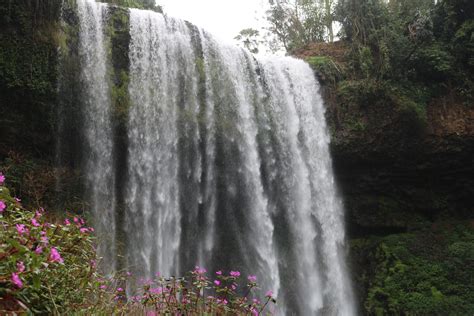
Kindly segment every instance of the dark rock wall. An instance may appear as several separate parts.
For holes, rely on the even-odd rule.
[[[474,163],[474,108],[454,96],[446,95],[430,101],[426,111],[426,124],[420,125],[408,115],[395,109],[392,104],[367,101],[362,104],[350,105],[338,103],[327,85],[324,90],[327,107],[327,118],[331,129],[332,139],[331,149],[338,183],[346,206],[348,236],[351,247],[350,260],[361,311],[365,314],[379,314],[460,315],[473,313],[474,305],[465,303],[474,301],[472,292],[474,248]],[[459,269],[466,271],[461,276]]]

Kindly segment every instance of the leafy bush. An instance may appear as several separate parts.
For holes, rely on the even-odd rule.
[[[93,229],[85,226],[84,221],[77,217],[62,224],[47,222],[47,216],[43,209],[29,211],[23,208],[19,199],[11,196],[8,189],[0,184],[0,223],[2,227],[0,231],[0,288],[0,296],[4,298],[0,306],[7,310],[24,310],[34,313],[52,313],[63,312],[75,308],[83,303],[98,287],[95,279],[98,275],[95,266],[95,251],[91,234]]]
[[[99,273],[94,245],[93,228],[87,226],[82,218],[75,216],[64,219],[62,223],[48,221],[48,214],[42,209],[30,211],[22,207],[21,200],[11,196],[10,191],[4,186],[5,176],[0,172],[0,298],[0,313],[67,314],[73,313],[90,314],[130,314],[143,313],[147,315],[168,314],[194,314],[220,315],[228,313],[235,315],[260,315],[267,309],[268,304],[276,302],[271,291],[266,292],[263,302],[255,297],[257,285],[255,276],[248,276],[244,287],[239,288],[240,272],[231,270],[227,276],[219,270],[213,280],[207,277],[205,269],[198,267],[183,278],[166,278],[157,276],[156,280],[137,280],[129,273],[119,274],[106,278]]]
[[[371,260],[374,264],[374,279],[370,285],[365,305],[367,314],[422,315],[472,315],[474,311],[474,294],[472,280],[474,276],[474,237],[473,228],[470,223],[454,223],[434,224],[430,231],[424,231],[420,233],[402,234],[388,236],[381,239]]]

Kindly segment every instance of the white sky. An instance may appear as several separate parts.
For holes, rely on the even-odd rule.
[[[157,0],[157,4],[162,5],[165,14],[187,20],[200,27],[206,30],[215,36],[225,41],[232,42],[234,37],[237,36],[240,30],[251,27],[259,29],[263,22],[264,7],[268,2],[268,0]]]

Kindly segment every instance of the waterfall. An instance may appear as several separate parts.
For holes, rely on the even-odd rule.
[[[263,291],[272,290],[278,298],[277,314],[318,315],[355,315],[355,310],[345,260],[343,205],[337,193],[329,149],[330,139],[324,117],[324,106],[314,74],[305,62],[289,57],[257,58],[246,51],[217,41],[211,35],[187,22],[149,11],[129,9],[129,76],[128,91],[130,104],[126,118],[125,152],[116,151],[109,73],[108,41],[105,31],[107,5],[88,0],[78,0],[78,13],[80,25],[79,50],[81,69],[84,157],[85,184],[99,235],[104,245],[98,250],[106,266],[114,270],[118,242],[124,242],[123,256],[127,270],[140,277],[151,278],[158,272],[166,276],[183,274],[198,265],[206,267],[211,273],[217,270],[239,270],[244,275],[255,274]],[[118,171],[123,175],[123,198],[115,190]],[[117,155],[126,155],[126,168],[119,169],[114,162]],[[116,211],[119,197],[123,200],[125,210],[121,219]],[[120,229],[124,231],[123,240],[116,240]]]
[[[84,140],[83,159],[87,200],[90,202],[90,207],[93,212],[94,222],[100,242],[98,252],[105,262],[107,272],[113,271],[115,264],[115,200],[114,189],[113,138],[111,118],[111,109],[110,92],[108,82],[106,44],[103,28],[107,5],[87,0],[78,0],[79,34],[79,56],[81,68],[80,78],[82,89],[81,97],[82,105],[82,117],[83,125],[82,136]]]

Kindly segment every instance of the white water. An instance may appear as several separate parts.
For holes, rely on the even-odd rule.
[[[219,269],[241,271],[243,275],[256,274],[263,291],[272,289],[278,298],[278,313],[283,314],[314,315],[355,315],[349,279],[345,268],[343,206],[337,194],[329,151],[329,139],[319,87],[310,68],[304,62],[288,57],[257,60],[248,52],[218,42],[208,34],[183,21],[165,17],[157,13],[132,9],[130,13],[130,106],[127,125],[127,153],[114,153],[110,93],[107,75],[106,40],[104,36],[104,14],[107,6],[88,0],[79,0],[80,36],[85,123],[84,128],[86,155],[85,164],[86,182],[99,233],[109,237],[99,252],[107,265],[114,266],[116,223],[124,222],[126,248],[124,252],[127,268],[138,276],[151,277],[157,272],[166,275],[179,275],[199,264],[212,272]],[[116,172],[126,173],[125,194],[126,211],[123,220],[114,219],[115,203],[114,184]],[[114,155],[126,154],[127,170],[114,170]]]
[[[77,0],[78,14],[80,24],[79,41],[79,55],[82,70],[80,76],[82,87],[81,99],[83,108],[83,129],[84,147],[83,151],[86,189],[87,195],[94,217],[94,222],[99,238],[102,242],[99,246],[98,252],[105,262],[105,269],[108,273],[114,270],[115,260],[115,204],[114,187],[113,138],[111,119],[111,107],[109,83],[107,72],[107,60],[103,24],[107,5],[88,0]]]

